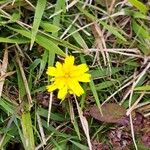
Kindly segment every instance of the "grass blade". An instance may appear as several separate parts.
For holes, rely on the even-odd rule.
[[[37,39],[37,37],[41,37],[46,39],[46,43],[44,44],[49,44],[49,40],[52,44],[58,45],[57,44],[62,46],[65,47],[66,47],[73,50],[80,51],[81,51],[81,48],[78,47],[66,41],[60,39],[51,35],[47,34],[46,35],[42,33],[43,34],[37,34],[39,35],[35,38]],[[9,29],[14,31],[30,39],[31,39],[31,34],[30,30],[23,29],[19,29],[13,28],[9,26],[7,26]],[[59,53],[57,54],[64,56],[64,52],[63,54],[62,49],[60,53],[60,49],[59,48]],[[50,48],[47,50],[52,50],[54,49],[50,49]],[[39,45],[41,44],[36,41]],[[46,48],[46,45],[45,46]]]
[[[34,142],[34,138],[32,126],[31,117],[29,112],[24,112],[21,117],[22,130],[23,130],[24,139],[25,143],[24,141],[25,145],[25,150],[34,150],[35,148]]]
[[[0,37],[0,43],[17,43],[18,44],[29,43],[29,40],[24,38],[12,38],[4,37]]]
[[[140,91],[150,91],[150,85],[147,85],[143,86],[137,87],[133,90]]]
[[[46,4],[46,0],[38,0],[37,5],[35,11],[34,19],[32,31],[31,37],[31,41],[30,50],[31,50],[33,45],[36,38],[36,35],[38,31],[38,27],[39,28],[43,13],[44,13],[44,11]]]
[[[144,4],[137,0],[128,0],[129,2],[143,13],[145,13],[149,10],[148,9]]]
[[[117,37],[125,42],[126,42],[126,39],[121,35],[123,34],[119,33],[118,29],[115,27],[111,26],[106,23],[101,21],[100,24],[102,24],[105,29],[106,29],[111,33]]]

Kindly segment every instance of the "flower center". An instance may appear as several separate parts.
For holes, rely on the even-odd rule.
[[[68,78],[70,77],[70,74],[69,73],[65,73],[65,76],[63,77]]]

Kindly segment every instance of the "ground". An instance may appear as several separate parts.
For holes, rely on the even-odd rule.
[[[61,0],[0,0],[0,7],[0,77],[0,149],[5,150],[89,150],[146,150],[150,149],[150,58],[150,2],[146,0]],[[47,91],[47,86],[51,85],[55,82],[57,77],[64,78],[57,83],[57,87]],[[74,57],[74,64],[64,67],[67,56]],[[60,73],[52,73],[52,68],[49,74],[47,74],[48,67],[57,67],[58,63],[63,67],[55,70]],[[73,75],[79,75],[71,78],[72,73],[75,68],[81,65],[88,67],[73,73]],[[60,98],[58,92],[62,92]],[[84,73],[89,74],[84,77]]]

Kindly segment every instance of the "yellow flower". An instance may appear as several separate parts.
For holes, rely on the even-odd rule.
[[[86,64],[74,65],[74,59],[76,59],[72,56],[67,56],[65,59],[63,64],[59,63],[61,62],[56,62],[56,67],[48,67],[48,69],[46,73],[50,76],[54,76],[51,81],[53,81],[53,83],[52,84],[47,86],[48,93],[49,92],[51,92],[57,89],[59,90],[58,93],[58,98],[64,100],[67,94],[67,93],[74,94],[78,96],[82,95],[85,92],[79,83],[80,82],[90,82],[91,75],[87,73],[85,73],[89,70]]]

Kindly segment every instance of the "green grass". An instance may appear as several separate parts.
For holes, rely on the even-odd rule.
[[[150,15],[150,5],[139,0],[130,0],[124,3],[118,0],[114,1],[106,0],[101,1],[97,0],[86,3],[82,0],[76,1],[55,0],[51,1],[41,0],[33,0],[29,1],[19,0],[2,0],[0,3],[0,64],[0,149],[7,150],[11,147],[15,147],[18,143],[19,149],[32,150],[38,150],[43,147],[46,150],[79,150],[77,149],[86,150],[90,147],[90,142],[107,143],[112,148],[113,146],[108,139],[107,132],[116,126],[115,125],[103,122],[99,122],[92,117],[84,118],[81,112],[96,104],[101,112],[101,105],[107,102],[111,102],[119,104],[123,106],[128,110],[134,106],[133,111],[140,111],[140,106],[142,106],[142,112],[148,119],[149,115],[149,93],[150,89],[149,74],[150,67],[149,63],[150,47],[150,33],[149,29]],[[80,107],[78,108],[73,96],[68,96],[62,103],[57,97],[57,91],[53,93],[52,109],[47,104],[50,97],[45,97],[46,89],[46,85],[50,84],[50,78],[47,77],[46,72],[48,66],[54,66],[57,60],[62,62],[66,54],[74,55],[76,64],[87,63],[92,78],[90,83],[81,84],[86,93],[77,98]],[[135,150],[141,144],[138,136],[131,136],[136,143],[132,144]],[[88,126],[88,131],[83,127],[87,120]],[[143,94],[141,100],[138,99]],[[134,131],[134,127],[130,130]]]

